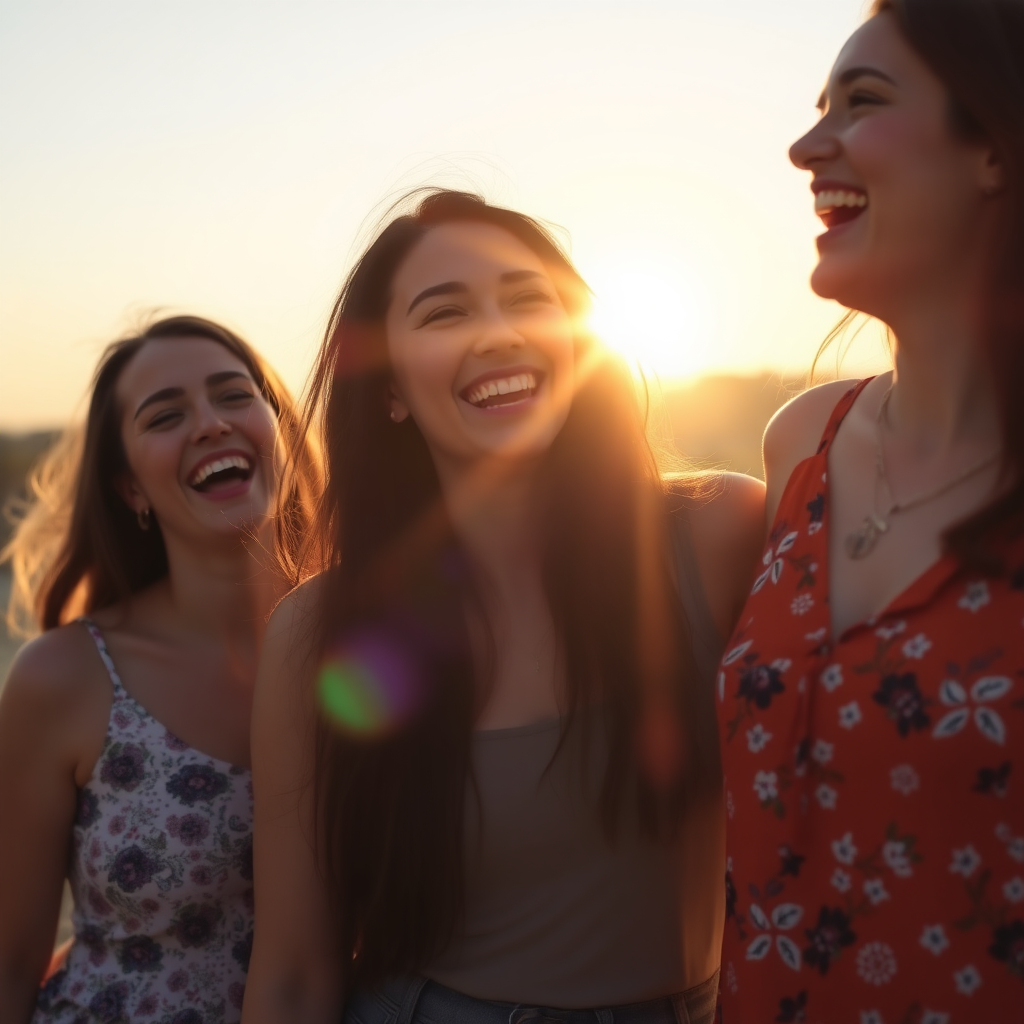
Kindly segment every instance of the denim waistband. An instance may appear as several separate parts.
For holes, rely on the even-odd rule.
[[[343,1024],[712,1024],[716,1009],[718,972],[699,985],[674,995],[631,1004],[589,1009],[562,1009],[475,999],[423,977],[390,978],[372,991],[357,991],[349,998]]]

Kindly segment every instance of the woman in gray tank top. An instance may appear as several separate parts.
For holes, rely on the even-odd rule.
[[[308,421],[321,428],[329,479],[311,549],[332,567],[286,598],[271,620],[260,671],[254,719],[256,935],[243,1018],[245,1024],[269,1022],[614,1022],[710,1021],[714,1011],[724,898],[723,808],[712,694],[714,666],[747,589],[762,533],[763,488],[745,476],[664,483],[650,450],[629,369],[587,335],[587,288],[565,255],[536,221],[462,193],[435,190],[386,227],[357,264],[338,299],[314,377]]]

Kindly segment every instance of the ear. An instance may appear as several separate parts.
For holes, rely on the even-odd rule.
[[[132,511],[137,514],[151,509],[151,503],[138,486],[137,481],[129,474],[124,474],[114,479],[114,488]]]
[[[394,381],[389,384],[388,395],[388,404],[391,418],[393,422],[400,423],[409,417],[410,413],[409,409],[399,394]]]

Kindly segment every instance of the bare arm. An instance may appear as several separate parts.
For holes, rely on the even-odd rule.
[[[324,887],[318,875],[313,844],[313,809],[310,788],[313,729],[312,707],[303,673],[308,653],[304,630],[305,612],[310,603],[309,587],[285,599],[272,616],[265,639],[256,685],[252,731],[253,776],[255,803],[254,846],[255,896],[255,935],[242,1016],[243,1024],[335,1024],[341,1018],[343,965],[334,940]]]
[[[109,684],[83,667],[83,658],[89,658],[88,639],[80,628],[71,627],[43,635],[21,650],[0,695],[0,838],[0,1020],[14,1024],[28,1021],[34,1009],[36,994],[53,949],[77,803],[78,774],[88,775],[101,751],[110,704]]]
[[[809,389],[791,400],[776,413],[767,426],[763,441],[763,454],[767,489],[766,524],[769,531],[773,523],[789,478],[799,463],[815,454],[824,430],[835,407],[846,392],[857,385],[857,380],[848,379],[831,382]]]
[[[763,546],[765,535],[764,518],[765,486],[759,480],[743,474],[727,473],[721,475],[720,488],[712,499],[695,507],[690,516],[695,552],[702,585],[714,620],[722,637],[726,638],[731,634],[745,602],[755,575],[754,570]]]

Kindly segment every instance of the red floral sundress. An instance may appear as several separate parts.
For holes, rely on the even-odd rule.
[[[864,385],[846,394],[832,415],[817,454],[798,465],[787,484],[757,579],[720,667],[718,695],[729,821],[726,925],[722,964],[721,1007],[723,1024],[782,1022],[835,1024],[1022,1024],[1024,1008],[1024,548],[1012,551],[1006,576],[989,579],[966,572],[945,557],[915,581],[880,614],[832,638],[828,602],[828,450],[840,423]]]

